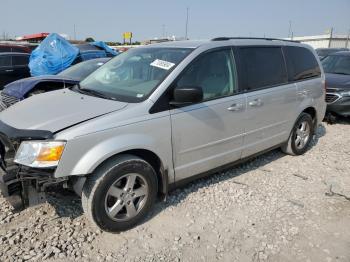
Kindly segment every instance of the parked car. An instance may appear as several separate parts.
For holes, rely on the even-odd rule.
[[[30,54],[32,50],[30,47],[22,45],[15,44],[1,43],[0,44],[0,53],[5,52],[9,52],[24,53],[28,53]]]
[[[115,54],[110,53],[105,50],[104,49],[97,46],[95,46],[91,44],[77,44],[79,45],[74,45],[79,48],[79,54],[78,56],[73,63],[74,64],[91,59],[97,58],[110,57],[110,58],[115,56]]]
[[[111,58],[97,58],[76,64],[56,75],[50,75],[26,78],[15,81],[5,86],[3,90],[0,94],[0,111],[1,111],[18,102],[33,95],[46,92],[64,88],[67,88],[77,84],[86,77],[102,65],[107,62]]]
[[[315,50],[317,51],[316,52],[321,60],[325,58],[327,56],[334,53],[341,51],[349,51],[349,49],[347,48],[319,48]]]
[[[327,107],[327,111],[333,114],[344,116],[350,116],[350,51],[343,51],[327,56],[322,62],[326,77],[326,82],[327,92],[326,97]]]
[[[0,53],[0,88],[2,88],[7,84],[16,80],[30,76],[29,67],[28,69],[29,58],[29,54],[24,53],[10,52],[2,52],[4,53]]]
[[[115,232],[131,228],[146,216],[159,195],[166,195],[169,190],[185,182],[217,171],[272,149],[281,147],[284,152],[293,155],[303,155],[309,147],[316,128],[323,119],[326,110],[324,73],[313,49],[307,45],[288,41],[265,39],[218,38],[211,41],[188,41],[170,42],[131,49],[119,55],[98,69],[73,88],[55,91],[31,97],[0,113],[0,131],[2,166],[0,181],[1,191],[13,205],[27,207],[41,201],[45,191],[51,185],[69,187],[82,197],[83,208],[90,220],[102,230]]]

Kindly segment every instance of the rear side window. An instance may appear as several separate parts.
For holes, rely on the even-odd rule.
[[[0,56],[0,67],[7,67],[11,66],[11,57],[9,56]]]
[[[242,68],[244,72],[244,91],[256,90],[276,85],[283,84],[287,83],[287,73],[282,51],[280,47],[250,47],[246,48],[240,48],[240,59],[242,64]]]
[[[29,57],[27,56],[13,56],[12,61],[12,62],[14,66],[19,66],[28,65],[29,61]]]
[[[288,71],[288,77],[290,81],[297,81],[310,78],[317,77],[321,75],[321,71],[317,61],[315,57],[311,51],[306,48],[300,47],[289,46],[284,48],[284,52],[285,52]]]

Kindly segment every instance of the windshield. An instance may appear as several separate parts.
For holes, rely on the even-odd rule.
[[[106,62],[109,60],[107,59],[100,59],[96,60],[95,59],[83,62],[82,62],[73,66],[72,66],[58,74],[58,75],[80,81],[85,78],[94,71]]]
[[[131,49],[119,55],[90,75],[80,83],[81,90],[92,90],[116,100],[126,102],[139,102],[145,100],[162,81],[193,49],[181,48],[148,47],[146,48],[139,48]]]
[[[322,60],[322,64],[325,72],[327,73],[340,74],[350,75],[350,56],[332,55],[331,55]]]

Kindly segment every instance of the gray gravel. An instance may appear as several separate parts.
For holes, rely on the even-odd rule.
[[[278,150],[273,151],[228,171],[197,181],[171,193],[166,203],[160,202],[144,223],[131,230],[118,234],[103,233],[92,227],[83,215],[79,198],[68,192],[50,195],[48,203],[14,214],[4,199],[0,197],[0,261],[184,261],[350,261],[350,121],[330,125],[325,124],[317,130],[317,138],[312,148],[303,156],[298,157],[286,156]]]

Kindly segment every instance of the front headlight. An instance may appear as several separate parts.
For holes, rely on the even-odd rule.
[[[14,162],[23,165],[32,167],[41,168],[53,167],[57,166],[60,159],[62,155],[66,142],[62,141],[23,141],[20,145],[15,157]]]

